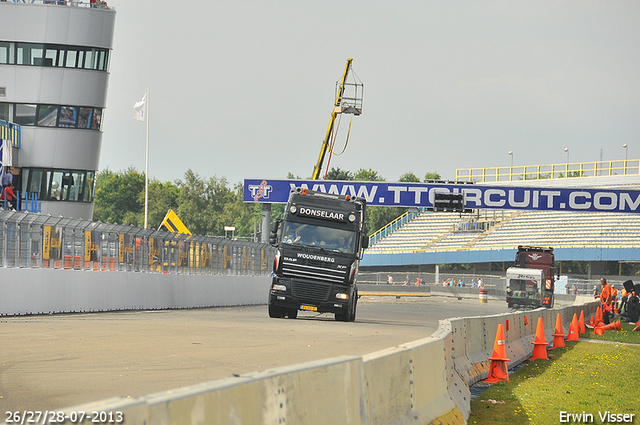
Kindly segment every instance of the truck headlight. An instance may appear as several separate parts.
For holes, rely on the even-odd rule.
[[[346,300],[349,298],[348,294],[342,293],[337,293],[335,296],[337,299]]]
[[[288,288],[284,285],[278,284],[274,284],[272,287],[273,290],[280,291],[286,291],[287,289]]]

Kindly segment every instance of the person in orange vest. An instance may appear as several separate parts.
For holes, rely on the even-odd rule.
[[[601,305],[603,314],[603,320],[605,324],[609,324],[609,314],[612,310],[611,309],[611,288],[607,282],[605,278],[601,278],[600,281],[602,288],[599,296],[597,295],[593,298],[600,298]]]
[[[612,306],[614,313],[617,309],[617,298],[618,292],[614,285],[612,283],[611,288],[611,298]]]
[[[628,300],[627,294],[628,296],[626,289],[623,287],[620,292],[620,303],[619,310],[621,314],[622,314],[625,308],[627,302]]]

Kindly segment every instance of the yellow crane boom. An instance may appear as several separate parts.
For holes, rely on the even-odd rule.
[[[354,101],[354,105],[346,104],[344,102],[344,94],[347,83],[347,79],[353,60],[352,58],[348,58],[344,73],[337,91],[337,94],[328,129],[325,136],[317,163],[314,167],[312,178],[314,180],[319,178],[324,160],[325,155],[327,151],[337,115],[343,113],[349,113],[357,115],[361,115],[361,98],[358,97],[358,87],[362,87],[362,84],[356,84],[356,93],[354,98],[348,99]]]

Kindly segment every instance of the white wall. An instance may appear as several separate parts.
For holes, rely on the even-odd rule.
[[[16,315],[83,312],[98,312],[122,310],[189,308],[265,304],[267,301],[270,278],[262,276],[177,275],[169,274],[40,269],[8,268],[0,268],[0,315]]]

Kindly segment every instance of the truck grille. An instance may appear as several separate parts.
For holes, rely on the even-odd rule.
[[[330,284],[315,282],[292,280],[292,295],[303,302],[324,302],[328,300],[330,292],[331,286]]]
[[[284,262],[282,268],[283,276],[293,278],[306,279],[334,284],[335,283],[339,284],[344,282],[346,275],[346,270],[337,270],[321,266],[321,265],[294,263]]]

